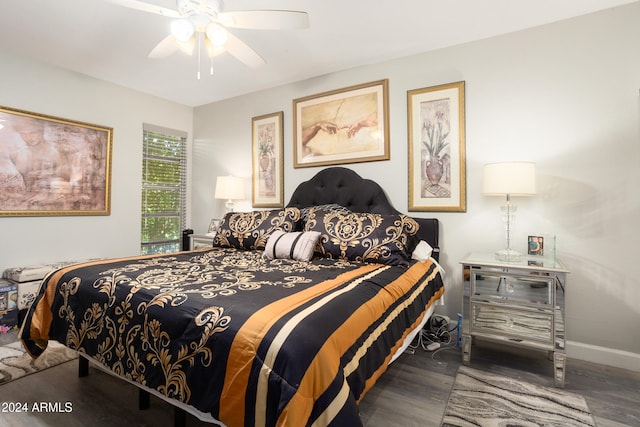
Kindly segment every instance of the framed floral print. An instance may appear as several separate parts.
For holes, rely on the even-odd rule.
[[[0,107],[0,216],[63,216],[110,215],[111,160],[113,132],[112,128],[4,107]]]
[[[385,160],[389,159],[388,90],[388,79],[344,88],[293,100],[294,122],[294,168]]]
[[[274,113],[252,118],[252,206],[257,207],[284,207],[283,141],[283,112]]]
[[[465,100],[464,95],[465,81],[447,84],[408,91],[409,186],[409,211],[435,211],[466,212],[466,170],[465,147]]]

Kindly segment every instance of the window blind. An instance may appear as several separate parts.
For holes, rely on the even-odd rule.
[[[143,129],[143,156],[142,175],[141,254],[166,253],[179,251],[181,246],[182,231],[186,224],[186,172],[187,164],[186,133],[180,131],[144,124]]]

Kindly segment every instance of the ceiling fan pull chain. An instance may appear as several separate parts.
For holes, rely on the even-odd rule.
[[[197,79],[200,80],[201,76],[200,69],[201,71],[201,49],[202,33],[198,32],[198,44],[197,48],[198,54],[198,62]]]
[[[210,61],[210,75],[213,76],[213,59],[211,56]]]

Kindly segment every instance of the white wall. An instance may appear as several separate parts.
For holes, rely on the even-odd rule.
[[[285,201],[299,182],[312,177],[320,168],[292,168],[292,99],[383,78],[389,78],[391,159],[387,161],[347,165],[363,176],[380,182],[398,209],[407,211],[407,90],[462,80],[466,82],[467,213],[416,213],[416,216],[434,216],[441,220],[442,262],[447,271],[446,315],[455,316],[460,309],[461,273],[458,262],[469,251],[492,251],[503,246],[503,233],[498,211],[501,200],[480,195],[481,166],[489,161],[524,160],[537,162],[539,186],[537,197],[517,200],[519,210],[514,239],[524,251],[527,232],[544,232],[558,235],[558,254],[571,271],[567,291],[566,320],[569,356],[640,370],[640,281],[633,270],[637,243],[640,239],[639,212],[640,153],[639,120],[640,56],[637,43],[640,38],[640,3],[508,35],[336,73],[196,108],[194,116],[193,224],[196,231],[205,231],[211,217],[220,217],[225,210],[222,202],[213,201],[215,176],[229,173],[247,178],[247,188],[250,192],[251,158],[251,117],[284,110],[285,160]],[[236,209],[251,210],[250,196]]]
[[[191,138],[193,123],[193,109],[111,84],[13,55],[0,50],[0,105],[42,114],[109,127],[113,128],[111,216],[42,217],[0,217],[0,272],[7,267],[99,257],[117,257],[140,254],[140,220],[142,141],[142,123],[149,123],[188,132]]]

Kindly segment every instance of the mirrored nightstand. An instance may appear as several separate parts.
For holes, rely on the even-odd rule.
[[[477,337],[502,343],[547,351],[554,364],[554,382],[557,387],[563,387],[565,374],[565,350],[564,303],[566,276],[569,272],[559,261],[533,256],[525,257],[517,262],[505,262],[496,260],[492,253],[469,253],[460,262],[463,268],[464,285],[462,311],[462,347],[463,363],[469,366],[471,358],[471,347],[473,338]]]

